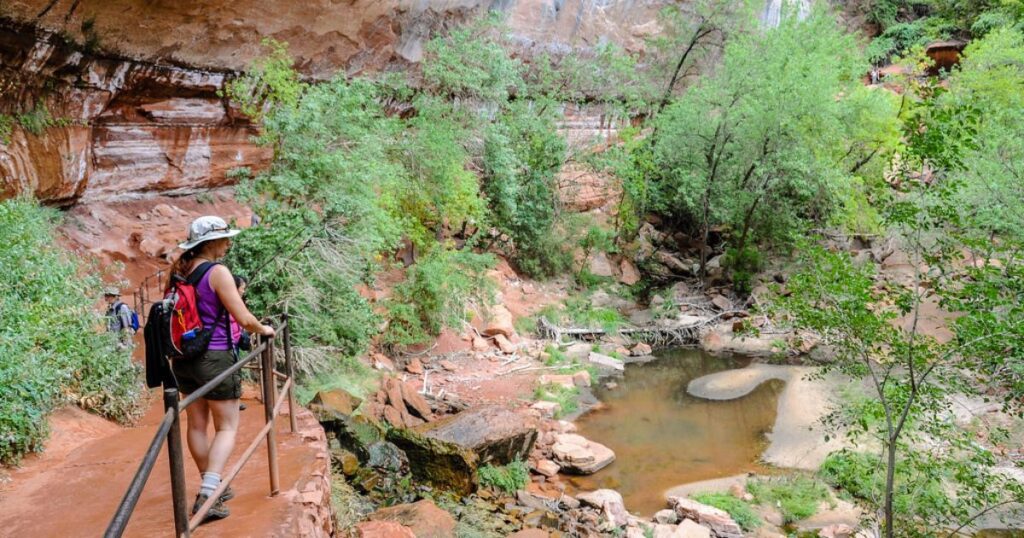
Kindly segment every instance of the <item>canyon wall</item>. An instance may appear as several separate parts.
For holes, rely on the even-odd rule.
[[[344,73],[405,68],[422,57],[423,46],[432,34],[494,10],[504,13],[510,30],[523,56],[538,51],[566,51],[611,40],[630,48],[642,48],[643,38],[656,30],[655,14],[665,0],[386,0],[325,0],[264,2],[259,0],[175,2],[144,0],[10,0],[0,7],[0,115],[0,199],[27,192],[54,206],[155,194],[181,194],[233,184],[231,170],[244,167],[256,171],[270,164],[271,150],[250,143],[257,129],[218,95],[226,82],[266,51],[259,43],[268,36],[288,43],[300,72],[313,81]],[[570,137],[579,128],[577,115],[566,122]],[[597,125],[583,129],[608,129],[596,112]]]

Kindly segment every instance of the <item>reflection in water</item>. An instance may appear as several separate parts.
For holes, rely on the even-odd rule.
[[[575,477],[570,481],[582,490],[613,488],[623,494],[627,509],[648,516],[665,507],[664,490],[680,484],[759,470],[756,461],[765,447],[765,436],[775,421],[777,396],[784,384],[778,380],[763,384],[750,394],[737,400],[712,402],[691,397],[684,391],[690,380],[713,372],[745,366],[750,360],[736,357],[714,357],[697,350],[674,350],[659,354],[659,360],[647,364],[626,366],[625,377],[614,390],[595,389],[595,394],[607,405],[606,409],[588,414],[576,421],[582,435],[608,446],[616,452],[616,461],[606,469],[587,477]]]

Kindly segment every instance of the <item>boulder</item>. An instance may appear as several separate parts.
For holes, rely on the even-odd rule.
[[[355,524],[354,533],[357,538],[416,538],[416,534],[408,527],[393,521],[366,521]]]
[[[450,514],[435,505],[432,501],[424,499],[410,504],[403,504],[380,509],[368,516],[370,521],[386,521],[395,522],[409,527],[417,538],[449,538],[455,535],[456,522]]]
[[[679,522],[678,514],[672,509],[664,509],[654,513],[653,519],[656,523],[673,525]]]
[[[424,369],[422,363],[419,358],[413,358],[406,366],[406,371],[412,374],[417,375],[421,375],[424,373]]]
[[[641,276],[635,265],[627,259],[621,259],[619,266],[620,275],[618,279],[620,283],[631,286],[640,281]]]
[[[386,356],[380,353],[375,353],[371,356],[373,369],[374,368],[378,370],[394,371],[395,367],[393,361]]]
[[[589,372],[585,370],[581,370],[573,374],[572,377],[574,384],[577,387],[583,388],[591,386],[591,377]]]
[[[412,386],[407,383],[401,383],[401,392],[402,398],[409,410],[416,415],[428,422],[434,420],[431,408],[422,395],[417,392]]]
[[[617,491],[609,489],[602,489],[580,494],[576,497],[579,502],[585,505],[600,509],[608,522],[614,527],[620,527],[625,526],[628,522],[629,515],[625,508],[623,498]]]
[[[394,429],[387,434],[389,439],[408,454],[413,477],[438,487],[468,494],[475,490],[477,485],[476,470],[481,464],[505,465],[514,460],[526,460],[537,438],[536,426],[530,417],[497,406],[485,406],[464,411],[436,421],[409,429]]]
[[[588,360],[592,363],[605,368],[624,372],[625,366],[623,362],[610,356],[591,351],[588,355]]]
[[[395,445],[389,442],[383,441],[378,441],[370,444],[367,448],[368,454],[367,465],[372,468],[379,470],[387,474],[405,474],[409,468],[409,461],[405,453]]]
[[[516,351],[516,347],[505,335],[501,334],[496,334],[494,337],[495,342],[501,352],[505,354],[511,354]]]
[[[549,478],[556,477],[560,469],[559,465],[553,461],[548,459],[541,459],[535,464],[534,470],[538,473]]]
[[[548,418],[552,418],[559,414],[561,410],[561,406],[557,402],[539,401],[531,405],[531,409],[539,411],[542,417]]]
[[[718,310],[723,311],[727,311],[733,308],[732,302],[728,299],[721,295],[716,294],[711,298],[711,302]]]
[[[697,272],[695,268],[696,263],[691,260],[685,260],[681,259],[669,252],[665,251],[657,251],[654,255],[654,259],[660,264],[669,270],[673,274],[684,276],[696,276]]]
[[[593,345],[582,342],[575,342],[567,347],[562,353],[568,358],[575,359],[582,359],[587,357],[592,351]]]
[[[651,354],[653,350],[651,346],[645,343],[641,342],[635,345],[630,351],[630,356],[646,356]]]
[[[351,416],[363,401],[361,399],[342,389],[333,389],[326,391],[321,391],[316,394],[309,405],[310,410],[322,421]]]
[[[681,538],[712,538],[711,531],[708,527],[702,526],[690,519],[685,519],[677,526],[678,536]]]
[[[515,332],[512,314],[504,305],[495,305],[490,308],[488,323],[481,333],[485,336],[494,336],[500,334],[506,337],[511,337]]]
[[[602,277],[610,277],[614,276],[611,264],[607,256],[604,252],[599,251],[591,253],[587,260],[587,263],[589,272],[595,276]]]
[[[669,503],[681,519],[691,519],[703,526],[710,528],[718,538],[743,538],[742,528],[723,510],[686,498],[673,496],[668,499]]]
[[[568,433],[555,435],[555,442],[552,448],[553,460],[566,472],[578,474],[592,474],[610,464],[615,458],[614,452],[605,446],[587,439],[579,435]]]
[[[453,372],[457,370],[457,366],[449,360],[443,360],[438,361],[438,365],[446,371]]]
[[[472,339],[472,347],[474,351],[487,351],[490,347],[490,345],[486,339],[476,335],[474,335]]]

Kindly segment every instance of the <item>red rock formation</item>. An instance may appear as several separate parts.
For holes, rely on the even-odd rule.
[[[0,139],[0,199],[27,192],[49,203],[67,204],[83,199],[102,199],[124,194],[152,191],[179,193],[232,184],[226,172],[237,167],[261,168],[269,164],[271,149],[254,145],[249,139],[257,130],[244,118],[238,117],[217,94],[229,77],[225,73],[182,68],[81,53],[56,35],[25,26],[0,24],[0,81],[17,90],[0,94],[0,112],[21,114],[31,109],[50,118],[49,125],[33,133],[16,124],[6,144]]]

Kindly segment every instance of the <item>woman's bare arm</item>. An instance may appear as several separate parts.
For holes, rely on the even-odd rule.
[[[211,288],[217,293],[218,297],[228,312],[240,326],[253,333],[268,336],[274,336],[274,329],[267,325],[262,325],[259,321],[247,308],[238,291],[233,278],[229,269],[222,265],[217,265],[211,270],[210,281]]]

